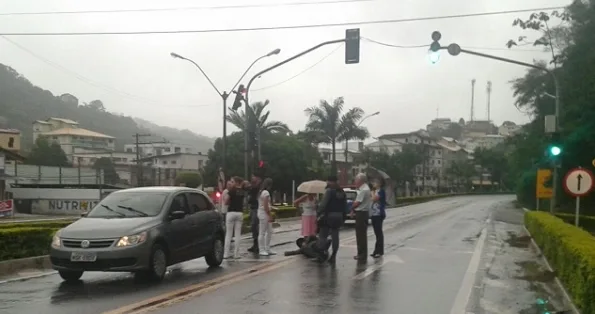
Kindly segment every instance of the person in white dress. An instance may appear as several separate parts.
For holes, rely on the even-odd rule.
[[[270,244],[273,231],[273,215],[272,217],[271,198],[270,191],[272,187],[272,179],[267,178],[263,181],[261,190],[259,195],[258,202],[259,233],[258,238],[259,246],[260,250],[259,255],[264,256],[268,256],[277,254],[270,249]]]

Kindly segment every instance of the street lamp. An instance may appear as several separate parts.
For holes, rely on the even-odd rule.
[[[171,57],[187,61],[193,64],[203,75],[221,98],[223,102],[223,117],[222,158],[222,170],[224,174],[226,167],[226,157],[227,135],[226,125],[227,105],[227,100],[230,94],[225,91],[221,92],[219,90],[208,76],[196,62],[190,59],[173,52],[170,52]],[[278,48],[258,58],[252,62],[244,72],[239,79],[233,86],[229,91],[233,91],[245,76],[252,67],[259,61],[264,58],[279,54],[281,50]]]
[[[381,112],[377,111],[362,118],[358,124],[357,123],[357,127],[358,127],[367,119],[371,117],[379,115],[380,113]],[[349,138],[346,137],[345,140],[345,161],[347,164],[348,156],[348,142]]]
[[[461,52],[468,54],[500,61],[540,70],[550,75],[553,80],[555,88],[555,95],[545,94],[549,97],[555,99],[555,110],[553,128],[553,134],[556,135],[560,130],[559,124],[560,112],[560,84],[554,72],[548,68],[537,65],[500,57],[463,49],[458,44],[454,43],[451,44],[446,47],[442,47],[439,43],[441,36],[440,32],[436,31],[432,33],[432,43],[430,46],[430,51],[436,52],[445,48],[451,56],[458,56]],[[550,212],[553,213],[555,206],[557,194],[558,168],[558,164],[553,164],[553,178],[552,195],[550,205]],[[550,131],[546,127],[546,132]]]

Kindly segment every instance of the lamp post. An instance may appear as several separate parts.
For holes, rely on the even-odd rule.
[[[362,118],[358,124],[355,126],[358,127],[367,119],[371,117],[379,115],[380,113],[378,110],[377,112],[370,114]],[[345,140],[345,163],[347,163],[348,159],[348,142],[349,138],[346,137]]]
[[[222,153],[222,170],[225,174],[226,165],[226,161],[227,131],[226,127],[227,105],[227,100],[230,94],[225,91],[221,92],[219,90],[209,77],[198,64],[194,61],[188,58],[182,56],[173,52],[169,54],[174,58],[185,60],[193,64],[202,74],[207,80],[221,98],[223,103],[223,120]],[[278,48],[258,58],[251,63],[238,80],[229,91],[233,91],[245,76],[252,67],[259,61],[264,58],[279,54],[281,50]],[[246,117],[248,116],[246,111]]]

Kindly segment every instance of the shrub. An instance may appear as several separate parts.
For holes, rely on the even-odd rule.
[[[525,224],[545,256],[556,271],[557,275],[569,292],[574,302],[583,313],[595,313],[595,238],[585,231],[566,223],[561,219],[544,212],[527,212],[525,216]]]
[[[0,261],[5,260],[14,259],[37,256],[46,255],[48,254],[52,238],[56,231],[61,228],[35,227],[20,227],[18,228],[6,228],[0,229]]]
[[[595,233],[595,217],[593,216],[588,216],[580,215],[579,218],[579,227],[591,233]],[[562,213],[556,213],[555,216],[561,219],[565,222],[569,224],[574,225],[575,223],[575,216],[574,214]]]
[[[76,220],[55,220],[51,221],[27,222],[22,222],[0,223],[0,230],[5,229],[10,229],[27,227],[32,228],[30,227],[41,228],[52,228],[59,229],[64,227],[74,222]]]

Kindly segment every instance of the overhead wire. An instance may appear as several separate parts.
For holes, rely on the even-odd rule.
[[[86,14],[124,13],[164,12],[171,11],[211,10],[234,9],[267,8],[293,6],[315,5],[330,4],[356,3],[363,2],[376,2],[380,0],[325,0],[321,1],[303,1],[257,4],[242,4],[234,5],[212,6],[193,6],[181,7],[159,8],[129,9],[94,10],[66,11],[53,11],[31,12],[12,12],[0,13],[0,16],[20,16],[43,15],[63,15]]]
[[[252,91],[259,91],[275,87],[285,83],[294,79],[300,76],[313,68],[317,66],[333,54],[340,48],[345,44],[342,44],[320,59],[318,61],[307,68],[292,76],[284,80],[277,83],[260,88],[252,89]],[[369,42],[375,44],[387,47],[395,48],[410,49],[425,48],[429,48],[429,44],[423,45],[399,45],[391,44],[379,41],[365,37],[361,37],[361,39]],[[521,51],[522,52],[544,52],[541,50],[536,49],[532,50],[526,49],[521,50],[517,49],[516,50],[504,48],[488,47],[468,46],[467,48],[471,49],[482,50],[503,50],[515,52]]]
[[[521,9],[511,10],[471,13],[450,15],[434,16],[411,18],[388,19],[369,21],[345,22],[293,25],[238,28],[205,29],[197,30],[165,30],[143,31],[109,31],[87,32],[0,32],[0,35],[9,36],[92,36],[115,35],[128,35],[171,34],[211,33],[223,33],[236,32],[257,31],[320,28],[344,26],[366,25],[385,24],[390,24],[425,21],[477,17],[500,15],[528,12],[562,9],[565,7],[543,7],[539,8]]]

